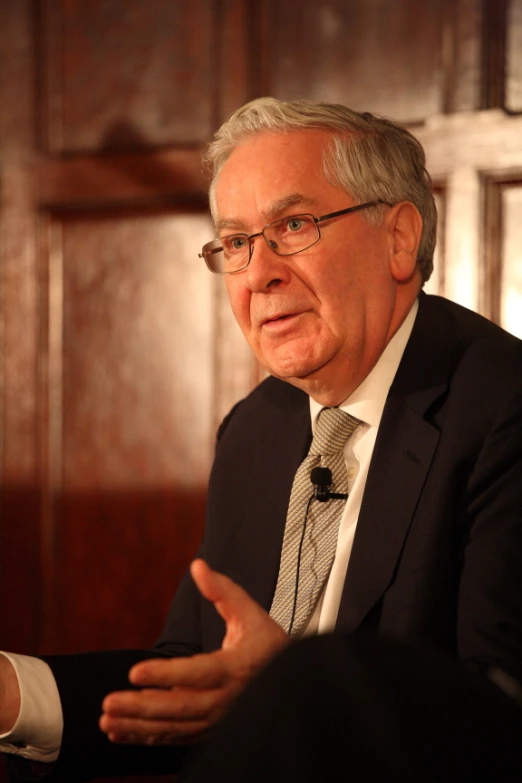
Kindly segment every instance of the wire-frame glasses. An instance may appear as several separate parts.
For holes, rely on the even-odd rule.
[[[308,214],[290,215],[277,220],[267,225],[259,232],[253,234],[237,233],[213,240],[204,245],[198,257],[203,258],[210,271],[219,274],[228,274],[241,271],[247,267],[252,257],[254,246],[252,240],[262,235],[268,246],[278,255],[283,256],[294,255],[311,247],[319,241],[321,237],[318,223],[382,204],[392,205],[382,199],[353,206],[318,217]]]

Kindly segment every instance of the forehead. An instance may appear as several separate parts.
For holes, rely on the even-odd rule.
[[[215,188],[216,220],[220,225],[238,222],[246,226],[257,221],[277,218],[277,214],[295,210],[300,204],[307,210],[332,206],[332,199],[343,198],[346,206],[347,193],[329,182],[324,171],[324,154],[333,139],[329,131],[317,129],[307,129],[295,131],[272,133],[265,132],[247,139],[236,148],[225,163],[218,177]]]

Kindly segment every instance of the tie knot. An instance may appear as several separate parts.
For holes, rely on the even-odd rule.
[[[315,433],[310,449],[310,454],[319,455],[326,455],[340,453],[343,449],[346,441],[354,431],[361,421],[338,408],[324,408],[320,411],[317,422]]]

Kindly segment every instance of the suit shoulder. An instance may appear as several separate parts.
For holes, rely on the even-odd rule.
[[[235,426],[242,426],[247,422],[259,422],[276,415],[284,415],[288,413],[292,413],[308,404],[308,395],[288,383],[271,376],[264,380],[257,386],[244,398],[234,405],[230,411],[225,417],[218,428],[217,437],[219,441],[232,422]]]
[[[424,361],[440,363],[440,355],[444,354],[453,386],[463,381],[474,398],[489,400],[520,395],[522,388],[522,341],[482,316],[441,297],[425,296],[421,298],[423,322],[420,331],[424,339]]]
[[[452,331],[453,340],[465,343],[470,343],[480,339],[489,339],[504,345],[515,352],[522,352],[522,341],[485,317],[461,305],[439,296],[423,294],[419,300],[420,308],[419,312],[436,328],[438,321],[442,319]]]
[[[441,297],[424,295],[420,301],[419,313],[423,322],[421,329],[424,339],[431,330],[431,341],[435,344],[438,340],[443,344],[452,346],[455,358],[459,362],[465,357],[491,362],[496,365],[503,362],[512,367],[515,372],[520,372],[522,359],[522,341],[488,319],[462,306]]]
[[[415,398],[419,410],[437,395],[461,392],[471,405],[479,398],[484,400],[492,395],[495,399],[505,394],[516,394],[522,382],[522,342],[485,318],[459,305],[440,297],[421,294],[417,316],[390,393],[396,396],[407,395],[412,405]]]

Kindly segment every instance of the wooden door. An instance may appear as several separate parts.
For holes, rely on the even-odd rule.
[[[191,0],[37,0],[6,0],[0,6],[1,79],[2,379],[2,492],[0,538],[1,647],[26,652],[51,652],[152,643],[160,632],[170,598],[199,541],[203,522],[206,486],[218,417],[225,404],[227,383],[217,377],[216,321],[227,323],[231,316],[215,310],[221,294],[196,253],[212,234],[200,153],[222,117],[248,98],[242,61],[244,4]]]

